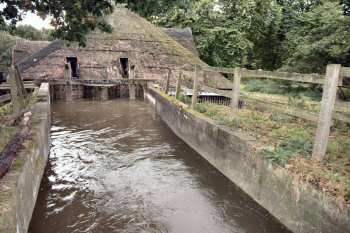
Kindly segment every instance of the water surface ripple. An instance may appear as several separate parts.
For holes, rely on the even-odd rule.
[[[115,100],[116,101],[98,102],[81,101],[65,103],[54,103],[53,108],[52,145],[49,161],[45,173],[35,211],[30,227],[29,233],[127,233],[131,232],[178,233],[282,233],[287,232],[278,222],[176,136],[171,131],[152,111],[146,103],[141,101]]]

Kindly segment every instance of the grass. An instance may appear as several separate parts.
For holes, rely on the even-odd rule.
[[[0,154],[4,148],[11,139],[19,130],[20,126],[17,125],[13,126],[8,126],[8,120],[7,118],[13,114],[13,107],[11,103],[2,106],[0,106]],[[29,108],[30,107],[38,101],[38,97],[34,94],[32,93],[28,98],[24,100],[23,105]]]
[[[277,166],[281,166],[286,168],[290,171],[315,187],[339,198],[350,204],[350,136],[349,134],[350,126],[345,124],[340,125],[336,125],[332,128],[327,152],[327,157],[322,164],[311,159],[311,155],[313,147],[313,141],[316,129],[315,125],[301,119],[272,112],[262,112],[251,109],[241,109],[234,118],[233,113],[229,107],[205,103],[201,103],[196,106],[195,110],[214,120],[217,124],[227,126],[235,130],[243,131],[258,139],[261,144],[261,148],[257,148],[260,154]]]
[[[306,97],[319,101],[322,97],[322,90],[321,86],[312,84],[294,83],[282,80],[269,80],[255,79],[251,79],[244,84],[244,90],[250,92],[257,92],[269,94],[273,94],[286,95],[291,98],[302,99],[300,98]]]
[[[0,141],[0,153],[3,151],[4,147],[8,144],[11,139],[18,131],[19,130],[15,127],[6,127],[1,125],[0,128],[0,136],[1,134]],[[0,155],[1,157],[1,154]]]
[[[182,93],[180,93],[179,98],[180,101],[188,105],[191,104],[191,97],[188,96]]]

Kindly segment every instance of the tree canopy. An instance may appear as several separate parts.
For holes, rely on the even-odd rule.
[[[25,39],[37,41],[40,40],[52,40],[53,38],[52,33],[53,35],[53,30],[47,29],[45,29],[39,30],[30,25],[18,25],[20,26],[8,28],[8,30],[11,35],[17,36]]]
[[[85,42],[85,35],[91,30],[98,28],[104,31],[112,31],[111,27],[99,17],[111,13],[113,9],[111,2],[108,0],[76,0],[72,1],[60,0],[0,0],[0,4],[4,7],[0,11],[0,29],[5,27],[7,21],[14,25],[23,18],[24,14],[29,11],[31,12],[35,12],[39,15],[44,18],[50,15],[52,18],[51,24],[55,27],[54,36],[65,39],[79,42],[82,46]]]
[[[124,3],[127,7],[160,26],[169,27],[191,27],[201,58],[209,64],[215,66],[240,66],[250,68],[279,69],[303,72],[323,72],[327,63],[340,63],[344,65],[350,65],[350,27],[350,0],[142,0],[112,0],[116,3]],[[112,31],[111,27],[99,17],[111,13],[113,8],[110,0],[78,0],[74,1],[54,0],[0,0],[4,7],[0,12],[0,30],[5,26],[5,20],[15,23],[20,20],[24,11],[33,11],[44,17],[49,15],[53,18],[52,25],[56,28],[52,36],[69,40],[78,41],[83,45],[85,41],[85,35],[91,30],[98,28],[104,31]],[[25,30],[17,29],[18,34],[25,37],[37,37],[29,27]]]
[[[160,26],[171,27],[191,27],[202,59],[212,66],[243,66],[249,68],[280,69],[303,72],[324,72],[327,63],[340,63],[344,65],[349,65],[350,59],[349,51],[350,39],[349,31],[350,0],[191,0],[177,0],[173,1],[165,0],[158,1],[154,0],[139,1],[135,0],[121,0],[117,2],[126,3],[128,7]]]

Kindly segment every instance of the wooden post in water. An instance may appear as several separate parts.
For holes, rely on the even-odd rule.
[[[231,107],[234,112],[237,112],[239,107],[239,103],[240,89],[240,85],[242,74],[242,69],[237,67],[238,68],[235,68],[234,72],[233,87],[232,92]]]
[[[176,87],[175,98],[178,99],[180,95],[181,91],[182,79],[182,71],[180,71],[179,74],[177,81]]]
[[[318,161],[320,161],[324,158],[326,154],[331,125],[332,123],[332,114],[334,109],[340,77],[341,65],[336,64],[332,64],[327,66],[326,77],[325,82],[323,88],[323,92],[317,128],[313,149],[312,158]]]
[[[199,79],[198,68],[196,64],[195,67],[195,73],[194,77],[193,92],[191,106],[192,109],[194,109],[197,103],[198,95],[198,77]]]
[[[73,90],[72,85],[69,81],[65,86],[65,100],[68,101],[72,101],[73,99]]]
[[[101,101],[107,101],[109,98],[108,87],[101,87],[100,98]]]
[[[135,100],[136,98],[136,85],[134,84],[129,84],[129,99],[131,100]]]

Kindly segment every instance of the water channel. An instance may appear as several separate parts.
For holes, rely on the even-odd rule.
[[[225,177],[175,135],[154,113],[150,106],[145,102],[119,99],[105,102],[78,101],[74,102],[54,102],[53,107],[52,146],[49,160],[41,186],[39,195],[29,232],[34,233],[141,233],[145,232],[160,233],[244,233],[285,233],[289,232],[266,211],[259,206]]]

